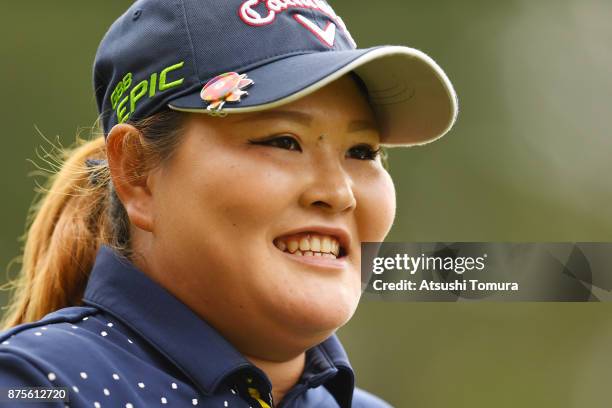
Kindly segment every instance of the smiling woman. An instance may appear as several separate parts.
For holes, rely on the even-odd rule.
[[[457,110],[455,92],[441,69],[427,56],[412,48],[393,46],[357,49],[340,19],[320,0],[317,7],[294,7],[270,20],[269,31],[243,22],[235,11],[245,9],[240,1],[183,1],[179,11],[158,0],[139,0],[112,25],[99,47],[94,68],[94,80],[100,115],[100,135],[65,152],[63,167],[49,182],[49,193],[37,204],[24,251],[22,271],[0,340],[0,385],[7,386],[67,387],[72,407],[188,405],[251,407],[388,407],[383,400],[355,386],[355,375],[335,332],[353,316],[361,296],[360,243],[384,241],[395,218],[395,188],[381,156],[384,147],[418,145],[440,138],[453,125]],[[308,33],[319,19],[326,20],[325,41]],[[150,44],[156,55],[134,53],[130,43]],[[213,42],[217,19],[232,36]],[[248,18],[257,18],[256,2],[249,2]],[[272,51],[259,44],[276,44]]]
[[[271,114],[250,113],[222,118],[193,114],[188,117],[181,143],[167,163],[138,182],[116,184],[117,191],[135,228],[131,236],[133,246],[144,259],[140,267],[218,329],[246,355],[274,361],[287,361],[300,356],[300,352],[322,341],[351,317],[360,296],[360,241],[382,241],[390,229],[395,211],[395,195],[392,181],[373,151],[379,146],[378,133],[371,128],[356,132],[346,132],[347,126],[356,120],[373,120],[371,110],[350,78],[345,77]],[[113,127],[107,145],[110,170],[127,179],[132,159],[127,159],[122,139],[135,131],[130,124]],[[305,253],[298,259],[290,237],[316,233],[331,251],[331,239],[341,243],[345,255],[334,260]],[[285,256],[272,243],[283,236],[293,255]],[[298,376],[304,364],[302,355],[295,363]],[[243,336],[245,332],[259,332],[258,339]]]

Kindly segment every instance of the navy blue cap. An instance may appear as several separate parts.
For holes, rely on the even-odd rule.
[[[324,0],[138,0],[112,24],[99,46],[94,63],[94,85],[98,107],[105,135],[118,123],[142,119],[168,107],[174,110],[222,115],[258,111],[277,107],[308,95],[351,71],[357,74],[366,85],[373,108],[384,125],[381,143],[388,146],[407,146],[428,143],[446,134],[455,122],[458,110],[457,97],[450,81],[440,67],[423,52],[410,47],[386,45],[364,49],[357,48],[344,22]]]

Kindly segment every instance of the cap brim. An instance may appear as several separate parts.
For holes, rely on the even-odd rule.
[[[363,81],[368,89],[371,103],[383,126],[381,144],[387,146],[410,146],[428,143],[441,137],[448,132],[455,122],[458,111],[457,96],[450,81],[440,67],[428,56],[419,50],[402,46],[383,46],[367,49],[320,52],[289,56],[244,72],[255,82],[248,90],[249,94],[238,103],[226,104],[221,111],[228,114],[266,110],[284,105],[314,92],[351,71],[355,72]],[[167,104],[171,109],[192,112],[207,112],[205,103],[200,97],[200,89],[172,100]]]

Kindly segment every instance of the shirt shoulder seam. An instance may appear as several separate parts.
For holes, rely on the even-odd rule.
[[[91,316],[99,313],[99,310],[95,308],[86,306],[78,306],[84,308],[83,311],[73,316],[57,316],[47,317],[47,315],[36,321],[23,323],[12,327],[0,333],[0,342],[4,341],[26,330],[50,324],[70,322],[76,322],[87,316]],[[55,313],[63,309],[59,309],[50,313]]]

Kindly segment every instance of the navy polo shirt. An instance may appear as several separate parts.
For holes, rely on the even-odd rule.
[[[84,305],[64,308],[51,313],[36,322],[22,324],[0,333],[0,388],[21,387],[67,387],[70,402],[38,403],[0,402],[1,407],[105,407],[122,408],[177,407],[262,408],[273,407],[270,382],[265,373],[252,364],[219,333],[169,292],[108,246],[102,245],[99,250],[83,298]],[[300,380],[283,398],[278,407],[390,407],[386,402],[354,386],[354,373],[342,346],[335,334],[306,352],[306,364]]]

